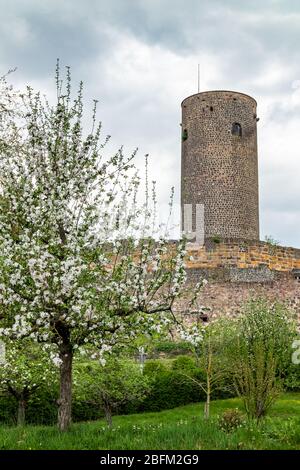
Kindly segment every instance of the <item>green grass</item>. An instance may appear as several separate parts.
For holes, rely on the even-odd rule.
[[[114,427],[110,431],[106,426],[104,421],[90,422],[74,424],[68,433],[60,433],[55,427],[37,426],[28,426],[21,428],[0,426],[0,449],[85,449],[104,450],[118,449],[122,450],[141,449],[159,449],[163,450],[174,449],[189,449],[193,450],[210,449],[300,449],[300,394],[292,393],[284,395],[276,402],[269,415],[259,426],[250,422],[230,434],[220,430],[218,426],[218,417],[226,408],[243,408],[239,399],[220,400],[212,402],[212,415],[209,421],[203,420],[203,404],[195,404],[157,413],[148,413],[114,417]]]

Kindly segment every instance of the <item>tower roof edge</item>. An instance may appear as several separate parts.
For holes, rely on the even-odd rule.
[[[197,93],[190,95],[183,99],[182,103],[181,101],[181,107],[185,101],[190,98],[193,97],[198,96],[196,95],[202,96],[206,94],[225,93],[230,93],[234,95],[241,95],[246,97],[249,98],[254,101],[257,106],[257,101],[253,97],[248,94],[241,92],[230,90],[207,90],[209,91],[205,91]]]

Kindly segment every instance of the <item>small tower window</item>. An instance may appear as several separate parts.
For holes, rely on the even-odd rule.
[[[231,132],[233,136],[234,135],[239,136],[241,137],[242,135],[242,128],[240,124],[238,123],[233,123]]]

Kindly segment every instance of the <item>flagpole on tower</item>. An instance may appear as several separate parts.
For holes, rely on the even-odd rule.
[[[200,65],[198,62],[198,94],[200,91]]]

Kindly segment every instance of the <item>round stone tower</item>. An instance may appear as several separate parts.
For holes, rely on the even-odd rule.
[[[257,129],[256,101],[251,97],[242,93],[227,91],[210,91],[196,94],[186,98],[182,103],[182,162],[181,185],[181,204],[184,211],[187,204],[192,205],[193,221],[193,230],[196,230],[196,204],[204,206],[204,238],[214,238],[212,237],[259,240],[259,208],[258,185]]]

